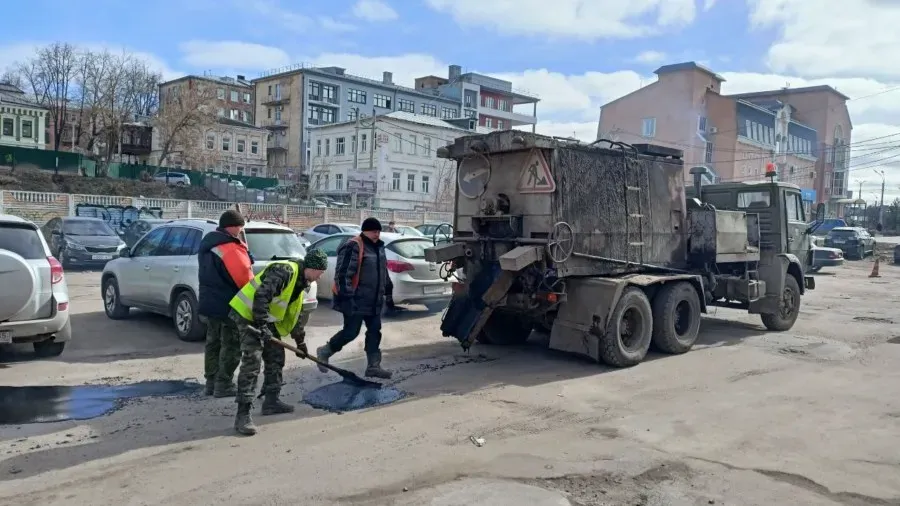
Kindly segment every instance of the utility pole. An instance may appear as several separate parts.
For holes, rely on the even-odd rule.
[[[359,108],[357,107],[353,109],[355,112],[355,121],[353,141],[354,142],[353,151],[354,155],[353,172],[352,174],[353,178],[358,177],[359,161],[359,135],[360,127]],[[358,188],[351,191],[351,199],[352,209],[356,210],[358,206]],[[347,183],[349,187],[351,177],[347,177]]]
[[[879,210],[879,219],[878,224],[881,224],[883,227],[884,211],[884,198],[886,178],[885,174],[883,170],[880,171],[876,169],[875,172],[881,175],[882,180],[881,191],[880,203]]]
[[[376,199],[378,192],[378,175],[374,163],[375,151],[377,147],[376,134],[376,130],[377,118],[375,109],[373,107],[371,121],[371,132],[370,134],[371,138],[370,157],[369,163],[370,173],[372,176],[375,183],[375,192],[372,196],[371,207],[375,206]]]
[[[862,187],[865,182],[864,179],[863,181],[859,181],[859,186],[858,197],[856,198],[861,198],[862,192]]]

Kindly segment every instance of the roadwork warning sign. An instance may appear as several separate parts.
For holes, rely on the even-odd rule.
[[[556,189],[556,184],[550,171],[549,166],[540,150],[532,150],[522,171],[519,178],[518,189],[519,193],[553,193]]]

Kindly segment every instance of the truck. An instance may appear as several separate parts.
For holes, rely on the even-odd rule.
[[[577,354],[618,368],[640,364],[652,346],[662,353],[679,354],[689,351],[697,340],[702,314],[717,306],[736,308],[760,315],[763,325],[771,331],[789,331],[798,317],[802,295],[815,288],[815,278],[806,274],[810,260],[810,227],[799,187],[775,180],[775,173],[767,173],[768,181],[702,184],[710,172],[703,166],[689,168],[694,184],[685,183],[683,151],[660,146],[599,140],[590,144],[512,130],[462,137],[437,150],[437,156],[456,162],[457,174],[455,205],[452,232],[425,251],[426,260],[440,265],[442,276],[453,281],[453,293],[440,325],[443,336],[455,337],[466,351],[476,342],[496,345],[523,344],[535,328],[549,333],[549,348]],[[824,205],[815,207],[815,224],[824,220]]]

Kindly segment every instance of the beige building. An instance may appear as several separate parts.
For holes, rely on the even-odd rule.
[[[48,110],[29,99],[21,89],[8,83],[0,83],[0,145],[10,146],[34,149],[45,149],[45,133]]]
[[[269,135],[267,162],[271,176],[291,179],[298,176],[305,149],[301,141],[303,129],[302,112],[304,74],[297,72],[295,73],[280,73],[254,81],[255,86],[256,106],[255,115],[258,119],[258,125],[268,131]]]

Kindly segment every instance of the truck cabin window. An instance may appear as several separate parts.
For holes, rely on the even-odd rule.
[[[757,209],[770,207],[771,203],[771,197],[769,192],[765,191],[749,191],[738,193],[738,200],[737,207],[740,209]]]

